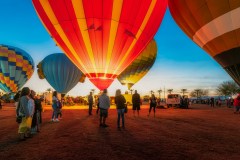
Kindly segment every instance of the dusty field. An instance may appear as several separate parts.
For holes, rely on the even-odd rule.
[[[99,128],[98,116],[94,113],[92,116],[88,116],[87,110],[77,110],[69,109],[63,111],[63,119],[58,123],[50,123],[49,121],[52,113],[51,110],[46,110],[43,114],[43,122],[41,132],[24,141],[19,141],[17,133],[18,124],[15,121],[15,111],[13,108],[4,106],[0,113],[0,160],[25,159],[45,159],[58,160],[62,159],[91,160],[99,159],[106,160],[124,159],[129,160],[146,160],[150,159],[163,160],[180,159],[178,160],[191,159],[200,159],[209,160],[213,159],[224,160],[236,160],[240,159],[240,115],[233,114],[233,109],[224,107],[218,108],[211,108],[205,105],[195,105],[188,109],[157,109],[157,113],[155,119],[153,116],[147,117],[148,109],[142,109],[139,117],[134,117],[131,109],[126,115],[126,129],[119,131],[116,126],[116,110],[112,109],[107,120],[108,128]]]

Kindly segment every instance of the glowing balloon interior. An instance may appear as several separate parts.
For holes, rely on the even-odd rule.
[[[169,5],[170,11],[173,17],[176,22],[185,33],[196,43],[212,56],[229,74],[240,86],[240,17],[240,0],[175,0],[169,0]]]
[[[107,88],[120,73],[135,59],[151,40],[157,31],[164,15],[167,5],[167,0],[109,0],[107,1],[101,0],[33,0],[34,7],[46,28],[57,44],[71,60],[90,80],[96,86],[101,90]]]
[[[65,94],[69,91],[79,82],[84,82],[86,76],[69,60],[65,54],[61,53],[56,53],[50,55],[46,57],[37,65],[39,78],[42,79],[46,78],[46,79],[49,83],[56,91],[60,93]]]
[[[148,45],[133,62],[117,77],[121,84],[126,85],[127,85],[128,89],[129,89],[142,78],[145,76],[153,65],[156,59],[157,51],[157,46],[155,40],[152,40]]]
[[[28,53],[23,50],[13,46],[5,45],[0,44],[0,89],[1,89],[6,92],[10,93],[11,92],[17,92],[27,81],[32,75],[34,71],[34,62],[32,58]]]

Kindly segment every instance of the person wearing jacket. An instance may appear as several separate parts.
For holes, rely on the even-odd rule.
[[[108,116],[108,110],[110,107],[110,99],[108,95],[107,94],[107,89],[104,89],[102,94],[99,98],[99,102],[100,116],[100,125],[98,126],[103,127],[105,128],[109,126],[107,125],[106,124],[106,119]]]
[[[32,112],[34,109],[34,105],[32,105],[30,97],[29,98],[30,93],[30,89],[28,87],[24,87],[21,92],[21,93],[18,106],[17,107],[17,116],[21,116],[22,118],[22,122],[20,123],[18,131],[20,139],[23,140],[26,138],[30,137],[31,128],[33,112]]]
[[[234,113],[239,113],[240,107],[240,94],[238,94],[237,98],[234,99],[234,103],[235,111]]]
[[[125,105],[126,101],[125,97],[121,94],[121,90],[119,89],[117,90],[116,91],[115,98],[115,102],[117,110],[118,117],[117,122],[117,126],[119,130],[120,128],[120,119],[122,119],[122,128],[125,128],[125,121],[124,117]]]

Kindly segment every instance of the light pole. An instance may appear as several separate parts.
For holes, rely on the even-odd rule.
[[[185,92],[186,94],[187,89],[181,89],[182,93],[182,96],[184,96]]]
[[[130,89],[130,92],[132,96],[133,89]]]
[[[159,95],[159,99],[161,99],[161,94],[162,90],[160,88],[158,91]]]

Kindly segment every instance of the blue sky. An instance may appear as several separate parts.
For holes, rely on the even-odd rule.
[[[224,81],[232,80],[231,78],[218,63],[213,60],[209,55],[194,43],[191,39],[187,37],[174,21],[171,16],[168,9],[160,27],[155,37],[158,47],[158,52],[156,61],[149,73],[133,86],[133,89],[137,89],[141,94],[149,94],[150,90],[156,91],[160,89],[173,89],[173,92],[179,93],[181,89],[188,89],[189,92],[195,89],[208,89],[212,95],[217,86]],[[11,45],[22,49],[28,52],[34,60],[36,65],[45,57],[50,54],[62,52],[55,44],[41,23],[33,7],[31,0],[1,0],[0,3],[1,8],[0,11],[0,44]],[[38,92],[42,92],[51,87],[46,80],[40,80],[37,75],[36,68],[34,74],[31,78],[25,85]],[[98,89],[87,80],[82,85],[80,83],[69,92],[70,95],[87,95],[91,89]],[[110,95],[113,95],[116,89],[120,88],[123,92],[128,89],[115,80],[109,88]]]

